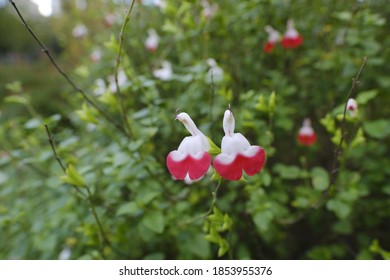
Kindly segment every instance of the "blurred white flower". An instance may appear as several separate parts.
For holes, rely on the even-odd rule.
[[[78,24],[77,27],[76,25],[72,31],[72,35],[76,38],[81,38],[87,35],[88,34],[88,30],[86,26],[82,24]]]
[[[58,257],[59,260],[69,260],[69,257],[70,259],[72,253],[71,249],[67,246],[65,247],[64,247],[62,251],[60,253]]]
[[[99,49],[95,49],[91,52],[90,56],[90,60],[93,62],[97,62],[101,60],[102,56],[102,54],[100,50]]]
[[[217,4],[211,4],[206,0],[202,0],[201,4],[203,8],[203,10],[202,12],[205,18],[207,19],[211,18],[215,15],[219,8]]]
[[[116,18],[115,14],[111,13],[108,13],[104,18],[104,23],[106,27],[111,27],[115,22]]]
[[[215,83],[220,82],[223,80],[223,75],[224,73],[222,68],[218,66],[216,62],[213,58],[209,58],[206,62],[210,68],[208,71],[207,77],[207,81],[208,83],[215,82]]]
[[[145,46],[149,52],[155,52],[157,49],[159,41],[159,37],[157,33],[154,29],[148,29],[148,36],[145,42]]]
[[[163,61],[162,63],[162,67],[153,71],[153,76],[161,80],[166,81],[171,79],[173,75],[172,67],[170,62],[166,61]]]
[[[95,81],[95,90],[94,88],[93,92],[96,96],[100,96],[104,94],[106,92],[107,88],[104,80],[100,78]]]
[[[120,88],[124,86],[128,83],[128,80],[125,71],[122,69],[121,68],[118,72],[118,85]],[[115,80],[115,76],[113,75],[108,77],[109,85],[109,90],[114,93],[117,92],[117,86]]]
[[[76,3],[76,7],[81,10],[83,10],[87,9],[87,1],[85,0],[77,0]]]
[[[344,44],[347,31],[347,29],[346,28],[343,28],[339,29],[336,35],[335,44],[339,46],[340,46]]]
[[[97,125],[93,123],[88,123],[86,127],[87,131],[90,132],[95,131],[97,127]]]
[[[142,0],[142,4],[146,6],[155,6],[161,8],[159,9],[164,9],[166,5],[166,4],[165,0]]]

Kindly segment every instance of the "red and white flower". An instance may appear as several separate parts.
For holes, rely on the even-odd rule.
[[[235,123],[233,114],[230,110],[226,110],[224,115],[223,124],[225,135],[222,140],[221,149],[221,153],[215,157],[213,164],[216,171],[224,178],[228,180],[241,180],[243,169],[247,175],[252,176],[259,172],[263,168],[265,161],[265,152],[262,147],[258,146],[250,145],[249,141],[240,133],[234,133]]]
[[[347,111],[350,113],[351,117],[355,117],[357,112],[358,106],[357,101],[355,99],[351,98],[349,98],[347,102]]]
[[[154,52],[157,50],[159,41],[159,37],[157,33],[154,29],[148,29],[148,36],[146,40],[145,41],[145,45],[146,49],[150,52]]]
[[[272,27],[268,25],[265,28],[265,30],[268,34],[268,39],[266,43],[263,48],[264,52],[269,53],[272,51],[275,46],[275,44],[279,42],[281,38],[281,36],[279,32],[277,31]]]
[[[284,48],[295,48],[299,46],[303,43],[303,39],[296,29],[295,29],[293,20],[288,20],[287,25],[287,29],[282,39],[281,43]]]
[[[188,114],[183,112],[177,115],[176,119],[182,122],[191,135],[184,138],[178,148],[178,149],[170,152],[167,157],[166,162],[169,171],[174,178],[178,180],[182,180],[193,181],[202,178],[208,170],[211,164],[212,159],[208,151],[210,149],[210,145],[204,134],[198,129],[193,121]]]
[[[307,119],[304,119],[303,124],[299,131],[297,138],[298,142],[303,145],[311,146],[312,145],[316,142],[317,138],[317,136],[312,127],[311,126],[311,122],[309,118],[305,118]]]

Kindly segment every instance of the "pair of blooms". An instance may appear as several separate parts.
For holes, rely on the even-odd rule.
[[[217,173],[226,180],[240,180],[242,176],[243,169],[247,175],[252,176],[258,173],[263,168],[265,161],[265,152],[262,147],[254,145],[250,145],[249,141],[240,133],[234,133],[235,123],[233,114],[229,109],[224,112],[223,125],[225,135],[222,140],[221,147],[221,153],[214,158],[213,165]],[[210,144],[205,135],[198,129],[193,121],[188,114],[183,112],[177,115],[176,119],[182,122],[191,135],[184,138],[179,146],[177,150],[172,151],[167,155],[166,163],[170,173],[175,179],[180,180],[194,181],[202,178],[209,169],[212,161],[211,155],[209,154]]]
[[[267,53],[271,52],[275,46],[280,40],[281,42],[282,47],[287,48],[295,48],[299,46],[303,43],[303,39],[302,37],[295,28],[294,25],[293,20],[288,20],[287,25],[287,29],[283,37],[281,37],[280,33],[270,26],[268,24],[265,28],[265,30],[268,34],[269,35],[267,43],[264,46],[263,50]]]
[[[303,145],[309,146],[314,145],[317,139],[317,136],[312,127],[311,128],[311,123],[310,119],[306,118],[305,120],[304,118],[303,124],[299,131],[297,138],[298,142]],[[351,117],[355,117],[357,113],[358,105],[355,99],[351,98],[349,98],[347,102],[346,109],[349,114]]]

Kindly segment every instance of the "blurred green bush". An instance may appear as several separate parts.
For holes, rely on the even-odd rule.
[[[208,1],[217,8],[211,17],[204,15],[204,2],[188,1],[167,1],[164,9],[136,2],[125,31],[120,66],[123,70],[119,94],[113,82],[119,47],[119,35],[128,5],[89,0],[87,10],[78,10],[69,0],[61,17],[50,18],[50,38],[40,24],[30,23],[36,33],[56,44],[49,44],[60,64],[93,101],[117,122],[130,129],[128,135],[122,133],[76,92],[58,75],[24,29],[18,28],[7,42],[1,37],[0,49],[7,45],[7,53],[32,55],[34,59],[12,63],[0,61],[0,144],[0,259],[58,259],[69,253],[71,259],[214,259],[218,257],[236,259],[365,259],[388,258],[390,225],[389,94],[390,40],[387,34],[390,27],[390,6],[384,1],[280,0]],[[260,144],[268,154],[265,167],[259,174],[240,182],[218,181],[211,174],[190,186],[172,179],[165,165],[166,155],[177,147],[187,133],[180,123],[174,120],[177,107],[189,113],[201,130],[219,146],[223,135],[222,116],[229,103],[236,117],[236,130],[244,134],[252,144]],[[279,45],[270,53],[262,52],[267,36],[263,27],[271,25],[283,34],[288,19],[293,19],[305,42],[299,48],[286,50]],[[364,58],[369,58],[353,96],[359,103],[358,117],[347,117],[345,125],[346,139],[334,170],[335,152],[341,137],[340,119],[351,83]],[[310,117],[319,141],[312,147],[300,146],[295,138],[305,117]],[[155,78],[152,73],[166,60],[172,62],[173,74],[167,82]],[[148,28],[155,28],[160,38],[157,50],[151,54],[144,46]],[[14,12],[9,4],[1,17],[0,30],[9,23],[15,24]],[[208,58],[213,58],[223,70],[223,77],[210,77]],[[72,29],[82,23],[89,29],[85,36],[72,38]],[[56,152],[67,169],[66,175],[54,157],[48,137],[52,137]],[[98,50],[97,58],[91,60],[90,54]],[[48,136],[44,124],[51,130]]]

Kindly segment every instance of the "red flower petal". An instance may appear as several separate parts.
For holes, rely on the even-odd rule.
[[[206,152],[202,152],[202,153],[199,159],[197,159],[189,155],[188,155],[183,159],[178,161],[174,159],[174,155],[178,151],[173,151],[168,154],[166,161],[167,166],[170,172],[173,177],[179,180],[184,180],[188,172],[190,180],[195,180],[200,179],[208,170],[211,163],[211,158],[210,154]]]
[[[214,167],[219,174],[224,178],[228,180],[239,180],[242,176],[243,168],[247,175],[252,176],[259,172],[263,168],[265,160],[265,152],[261,147],[257,146],[251,146],[251,149],[257,149],[256,153],[252,156],[246,156],[238,153],[233,161],[228,159],[233,156],[225,154],[221,154],[216,156],[213,163]],[[225,163],[228,161],[230,163]]]
[[[259,147],[259,149],[255,155],[251,157],[244,157],[245,161],[244,159],[242,166],[247,175],[252,176],[256,174],[263,168],[265,161],[265,153],[263,149]]]
[[[307,135],[298,134],[298,138],[297,136],[298,141],[300,144],[309,146],[314,144],[315,143],[317,139],[317,136],[314,132],[313,134]]]
[[[289,37],[283,37],[281,43],[284,48],[295,48],[299,46],[303,43],[303,40],[301,36],[297,36],[299,37],[293,37],[295,38]]]
[[[268,42],[264,45],[263,50],[265,53],[270,53],[273,49],[275,45],[275,43]]]
[[[146,47],[149,52],[154,53],[157,49],[157,47],[155,46],[148,46]]]

